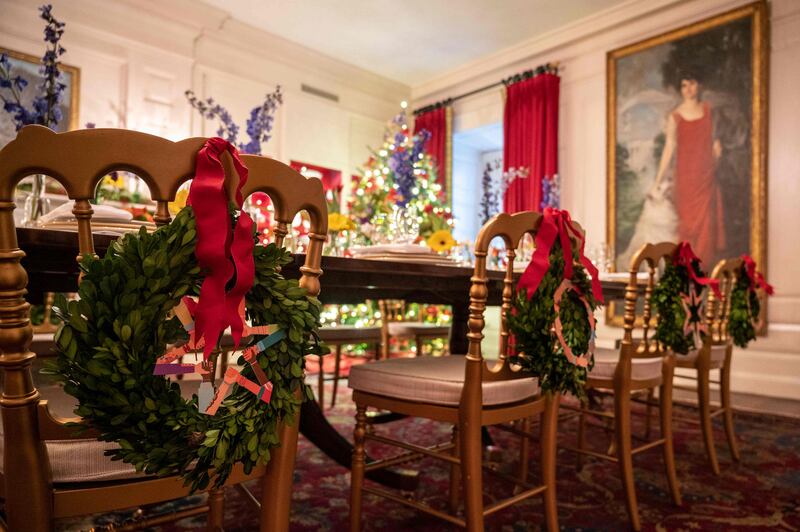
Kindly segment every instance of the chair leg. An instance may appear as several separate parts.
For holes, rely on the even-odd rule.
[[[337,395],[338,389],[338,384],[340,376],[340,369],[341,357],[342,345],[337,343],[335,353],[335,366],[334,371],[333,390],[331,400],[331,408],[335,407]]]
[[[698,402],[702,432],[707,455],[714,475],[719,475],[720,471],[714,445],[713,427],[711,418],[710,407],[710,368],[706,365],[698,365],[697,372],[698,378],[697,382]]]
[[[280,439],[280,446],[271,453],[271,458],[262,482],[261,511],[260,532],[288,532],[293,479],[300,420],[300,412],[298,408],[293,425],[283,421],[279,424],[278,432]],[[294,393],[296,398],[301,399],[300,390]]]
[[[585,437],[586,415],[582,410],[578,417],[577,440],[577,448],[583,450],[585,447]],[[576,471],[580,472],[583,466],[583,453],[576,453]],[[588,407],[588,404],[585,406]]]
[[[721,391],[721,403],[724,410],[724,423],[729,447],[733,460],[738,462],[740,458],[733,422],[733,412],[730,393],[731,393],[730,381],[731,373],[731,367],[730,356],[728,356],[723,367],[720,371]]]
[[[631,425],[630,392],[626,389],[615,390],[614,398],[615,408],[615,429],[616,441],[615,452],[620,467],[621,477],[625,494],[626,505],[631,521],[632,528],[638,532],[641,528],[633,472],[631,437]]]
[[[644,436],[646,440],[650,440],[651,436],[652,416],[653,402],[655,397],[653,389],[648,390],[647,398],[646,413],[646,421],[645,434]]]
[[[554,532],[559,530],[558,519],[556,491],[557,434],[558,411],[560,396],[556,394],[548,394],[541,426],[541,437],[542,457],[541,461],[542,475],[542,482],[546,487],[543,495],[545,515],[548,532]],[[526,421],[530,424],[530,420]]]
[[[449,505],[450,513],[456,515],[458,511],[459,503],[460,477],[460,464],[450,464],[450,482]],[[453,425],[451,441],[454,445],[452,456],[459,457],[459,446],[458,425]]]
[[[520,436],[520,452],[519,463],[520,471],[519,480],[523,483],[527,481],[529,473],[530,449],[530,437],[526,435],[524,436]],[[531,418],[526,418],[522,420],[522,426],[521,430],[527,434],[531,431]]]
[[[459,428],[460,450],[462,475],[462,488],[465,506],[466,531],[471,532],[482,532],[484,528],[483,522],[482,463],[481,427],[479,423],[466,423],[461,419]]]
[[[673,379],[675,364],[674,354],[665,358],[663,366],[663,372],[662,383],[659,394],[660,398],[660,410],[661,432],[664,439],[663,449],[665,466],[669,487],[674,504],[680,506],[681,504],[681,498],[679,484],[677,478],[674,455],[672,428],[672,405]]]
[[[354,443],[351,468],[351,489],[350,512],[350,532],[358,532],[361,528],[361,516],[362,490],[364,478],[365,456],[366,414],[366,406],[356,404],[356,425],[354,431]]]
[[[224,487],[221,488],[209,490],[208,499],[209,510],[207,524],[207,530],[210,532],[222,531],[224,524]]]

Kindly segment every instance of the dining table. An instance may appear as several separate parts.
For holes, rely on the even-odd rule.
[[[359,303],[366,300],[395,299],[416,303],[448,305],[452,310],[451,332],[449,338],[449,354],[466,354],[468,346],[467,340],[469,305],[469,293],[473,268],[468,265],[409,262],[402,260],[378,260],[331,256],[322,256],[322,270],[320,300],[323,304],[344,304]],[[79,236],[73,231],[23,227],[16,230],[19,246],[25,253],[22,263],[28,275],[28,302],[41,303],[47,292],[76,292],[79,269],[76,260]],[[349,468],[353,445],[329,423],[318,403],[314,401],[305,401],[301,407],[300,432],[332,459],[343,466]],[[381,469],[372,472],[371,479],[396,488],[410,490],[415,488],[417,480],[415,475],[403,470]],[[501,305],[504,271],[489,269],[487,273],[488,281],[488,306]],[[621,299],[624,295],[625,281],[621,278],[601,280],[605,299]],[[98,232],[94,234],[95,252],[101,257],[119,234]],[[293,261],[281,269],[286,278],[298,278],[306,257],[302,253],[293,254]]]

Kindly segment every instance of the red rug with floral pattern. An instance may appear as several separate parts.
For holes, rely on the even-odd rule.
[[[676,458],[684,505],[675,507],[669,498],[660,450],[654,449],[636,456],[634,460],[639,507],[644,530],[799,530],[800,522],[800,420],[739,412],[736,417],[742,463],[731,462],[719,420],[715,420],[721,476],[714,476],[707,462],[698,424],[678,419],[674,422]],[[624,530],[629,528],[617,466],[609,461],[588,460],[580,472],[576,472],[574,455],[562,450],[559,455],[558,480],[559,522],[563,530]],[[294,484],[291,529],[295,531],[348,530],[349,474],[301,436]],[[365,494],[364,529],[380,531],[413,530],[417,532],[449,530],[456,527],[388,500]],[[501,511],[486,520],[488,530],[516,531],[541,529],[544,512],[540,498],[533,498]],[[422,474],[416,497],[444,510],[448,485],[448,470],[445,463],[427,459],[417,463]],[[377,427],[397,437],[427,443],[447,440],[451,428],[428,420],[406,419]],[[257,514],[239,492],[229,488],[226,497],[225,531],[258,530]],[[504,432],[491,431],[496,445],[503,451],[491,453],[499,469],[511,473],[518,470],[517,456],[518,440]],[[354,408],[344,380],[334,409],[326,411],[331,422],[349,438],[352,432]],[[122,512],[61,523],[61,530],[86,530],[122,524],[132,514]],[[486,502],[510,495],[512,487],[485,474]],[[157,529],[172,532],[201,529],[204,517],[183,520]],[[198,502],[202,496],[144,509],[149,514],[175,511]],[[608,435],[599,427],[589,431],[587,439],[600,449],[608,444]],[[567,421],[558,428],[565,442],[574,439],[575,423]],[[530,468],[532,475],[537,475],[537,450],[534,444]],[[676,417],[696,415],[690,408],[676,407]],[[386,449],[373,449],[371,455],[384,455]],[[328,382],[327,396],[333,390]]]

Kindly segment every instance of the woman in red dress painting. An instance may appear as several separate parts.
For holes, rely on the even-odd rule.
[[[722,196],[714,173],[722,151],[720,140],[714,138],[710,105],[699,97],[700,89],[698,81],[693,77],[685,76],[681,78],[680,90],[683,101],[668,115],[665,143],[651,196],[663,193],[662,183],[674,153],[675,157],[673,199],[678,217],[678,239],[688,241],[704,263],[711,266],[725,248]]]

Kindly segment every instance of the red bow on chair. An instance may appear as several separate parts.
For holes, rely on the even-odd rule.
[[[691,280],[703,286],[709,286],[713,291],[717,298],[721,298],[722,296],[719,286],[720,286],[719,280],[697,275],[694,265],[695,261],[699,264],[700,260],[695,254],[687,241],[682,241],[679,245],[673,257],[673,264],[685,266]]]
[[[749,255],[745,254],[741,258],[743,259],[746,274],[750,280],[751,288],[762,288],[769,295],[774,295],[774,288],[765,279],[762,273],[756,270],[756,263]]]
[[[222,332],[230,326],[235,350],[241,338],[244,326],[239,308],[247,291],[252,287],[255,271],[253,256],[252,220],[247,213],[241,210],[243,199],[241,190],[248,178],[248,170],[241,160],[235,147],[223,139],[217,137],[208,139],[196,156],[196,174],[191,186],[188,202],[196,213],[197,242],[195,252],[199,265],[207,273],[201,287],[195,315],[196,341],[205,340],[204,358],[208,359]],[[240,212],[236,225],[231,229],[228,207],[229,201],[225,186],[225,174],[221,159],[222,154],[226,151],[230,153],[239,178],[234,200]],[[235,284],[230,290],[226,290],[227,284],[235,275]]]
[[[544,210],[542,222],[535,239],[535,250],[531,261],[518,282],[518,289],[526,288],[528,300],[532,297],[550,266],[549,259],[551,249],[557,237],[559,238],[564,256],[564,266],[563,279],[572,280],[573,270],[572,245],[570,240],[571,236],[580,242],[579,261],[590,274],[593,295],[596,301],[603,303],[602,288],[598,278],[598,270],[584,254],[585,242],[585,236],[573,225],[568,211],[549,207]]]

